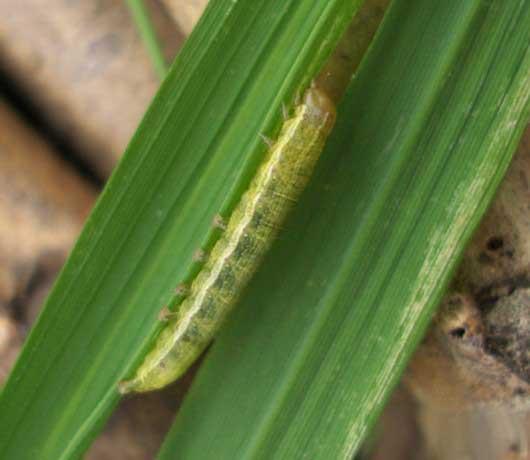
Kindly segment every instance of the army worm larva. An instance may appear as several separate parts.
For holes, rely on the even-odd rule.
[[[284,122],[279,136],[270,148],[263,163],[228,220],[222,235],[213,248],[200,272],[191,284],[188,295],[160,333],[152,349],[131,379],[120,383],[119,388],[122,393],[148,391],[163,387],[182,375],[209,343],[231,309],[269,247],[285,218],[309,180],[335,119],[335,107],[327,95],[316,87],[306,90],[302,103],[296,106],[294,116]]]

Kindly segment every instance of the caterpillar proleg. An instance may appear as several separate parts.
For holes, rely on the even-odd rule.
[[[191,285],[187,296],[176,313],[162,330],[153,347],[132,378],[119,384],[120,393],[141,392],[162,388],[183,374],[209,343],[231,309],[267,251],[283,222],[309,180],[335,120],[335,108],[333,103],[323,91],[317,88],[309,88],[306,92],[302,103],[296,106],[294,116],[284,122],[279,137],[270,148],[264,161],[227,222],[225,231],[214,246],[203,267]]]

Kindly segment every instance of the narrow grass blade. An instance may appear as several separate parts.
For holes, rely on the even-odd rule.
[[[160,78],[164,78],[167,73],[168,68],[161,45],[158,39],[153,25],[143,0],[126,0],[132,16],[137,26],[139,32],[143,39],[152,61],[154,67]]]

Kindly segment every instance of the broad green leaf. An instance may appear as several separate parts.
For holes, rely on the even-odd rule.
[[[18,459],[65,459],[79,456],[98,432],[118,401],[117,382],[130,373],[145,353],[158,327],[158,311],[173,298],[175,286],[194,274],[193,253],[200,247],[210,247],[215,236],[210,226],[215,214],[227,215],[241,196],[267,148],[259,138],[260,133],[273,137],[281,124],[281,104],[291,105],[297,92],[304,90],[331,52],[359,6],[361,0],[213,0],[175,62],[88,221],[42,312],[0,397],[0,458]]]
[[[326,149],[315,180],[234,315],[210,351],[160,453],[159,459],[351,459],[400,375],[441,296],[462,251],[490,201],[508,165],[529,114],[530,78],[530,1],[394,0],[368,55],[340,108],[338,125]]]

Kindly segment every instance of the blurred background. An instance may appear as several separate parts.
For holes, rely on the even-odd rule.
[[[125,148],[157,88],[161,82],[124,0],[0,0],[0,386],[5,380],[49,290],[98,195]],[[444,307],[408,370],[403,383],[396,390],[367,445],[362,458],[383,459],[530,459],[525,442],[530,431],[528,350],[530,318],[530,133],[528,129],[516,158],[494,204],[466,254]],[[124,400],[87,455],[88,459],[148,459],[153,458],[193,377],[193,371],[167,390]],[[167,63],[171,62],[202,12],[207,0],[145,0]],[[515,367],[504,352],[492,358],[491,347],[469,353],[469,341],[488,338],[487,331],[500,324],[518,332],[516,344],[513,336],[506,338],[519,353]],[[500,309],[509,309],[511,315],[492,314]]]

